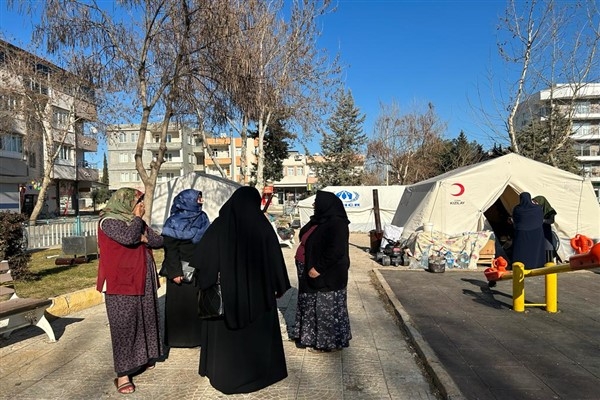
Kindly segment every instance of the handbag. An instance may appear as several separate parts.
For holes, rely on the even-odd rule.
[[[192,281],[194,276],[195,270],[196,269],[190,266],[189,267],[189,262],[185,261],[182,260],[181,262],[183,277],[183,281],[188,283]],[[159,272],[159,276],[168,277],[167,267],[165,263],[164,262]]]
[[[200,289],[198,295],[198,318],[205,319],[218,318],[224,316],[224,310],[220,283],[219,279],[215,284],[205,289]]]
[[[183,281],[186,282],[191,282],[193,279],[195,271],[195,270],[196,269],[189,265],[189,263],[190,262],[181,260],[181,263],[183,275]]]

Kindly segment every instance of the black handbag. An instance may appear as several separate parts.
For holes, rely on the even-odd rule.
[[[220,283],[218,280],[217,283],[205,289],[200,289],[198,295],[198,314],[199,318],[204,319],[218,318],[224,316],[224,310]]]

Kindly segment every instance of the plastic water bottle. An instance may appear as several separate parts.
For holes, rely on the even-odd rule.
[[[468,254],[464,250],[460,253],[458,261],[458,267],[460,268],[467,269],[469,266],[470,258]]]
[[[429,267],[429,250],[431,246],[425,248],[421,256],[421,266],[426,269]]]
[[[455,260],[452,254],[452,252],[448,251],[445,256],[446,262],[446,268],[450,269],[454,267]]]

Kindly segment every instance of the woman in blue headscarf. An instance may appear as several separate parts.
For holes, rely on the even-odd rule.
[[[172,347],[196,347],[200,345],[200,337],[201,321],[197,316],[197,295],[199,290],[194,278],[188,280],[184,278],[183,266],[191,260],[196,246],[199,242],[210,223],[206,213],[202,211],[203,197],[200,191],[193,189],[185,189],[175,197],[170,211],[170,215],[164,225],[162,232],[164,239],[164,259],[161,274],[167,277],[165,309],[165,345]]]
[[[514,234],[512,258],[511,263],[518,262],[523,263],[526,269],[533,269],[543,267],[545,260],[545,251],[543,225],[544,216],[542,207],[532,201],[530,193],[523,191],[520,195],[520,203],[514,207],[512,217],[514,228]]]

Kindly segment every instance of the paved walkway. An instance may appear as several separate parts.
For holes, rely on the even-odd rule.
[[[438,399],[437,389],[432,385],[415,351],[406,339],[386,298],[382,296],[372,270],[376,265],[368,253],[369,239],[367,234],[351,234],[351,264],[348,299],[353,337],[349,348],[337,353],[315,354],[296,348],[292,342],[284,341],[289,378],[263,390],[249,395],[224,396],[211,387],[207,379],[197,375],[199,356],[199,349],[172,349],[164,362],[158,363],[156,368],[133,378],[138,390],[127,399],[214,399],[228,397],[250,399],[393,399],[397,400]],[[57,343],[48,343],[45,334],[39,329],[32,327],[13,332],[9,339],[0,340],[0,399],[82,399],[123,398],[115,389],[112,383],[114,377],[109,330],[104,305],[100,304],[67,315],[51,322],[57,337]],[[279,305],[285,319],[289,322],[294,318],[296,289],[292,289],[280,300]],[[296,287],[296,275],[293,260],[294,249],[283,248],[292,285]]]

